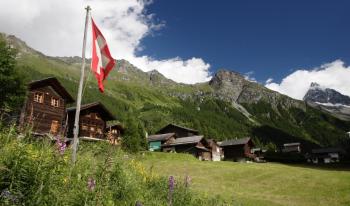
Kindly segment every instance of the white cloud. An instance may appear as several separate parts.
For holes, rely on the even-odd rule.
[[[294,72],[283,79],[280,83],[276,83],[271,81],[267,81],[265,86],[271,89],[287,95],[293,98],[301,100],[304,96],[309,88],[309,87],[312,82],[316,82],[322,86],[327,88],[331,88],[336,90],[343,94],[350,96],[350,66],[346,66],[343,61],[339,60],[334,61],[320,66],[320,67],[309,70],[301,69]]]
[[[257,82],[256,78],[254,76],[253,78],[254,72],[255,71],[248,71],[250,72],[246,72],[244,75],[244,78],[249,81],[253,82]]]
[[[268,78],[265,83],[265,84],[269,84],[273,82],[273,78]]]
[[[88,4],[92,7],[92,16],[107,40],[109,47],[114,58],[119,59],[126,59],[144,71],[149,71],[155,69],[167,77],[176,81],[186,83],[194,83],[206,81],[210,79],[209,69],[210,65],[200,58],[193,58],[186,60],[176,57],[168,59],[157,60],[146,56],[137,56],[136,52],[143,49],[141,42],[143,38],[160,29],[165,23],[156,23],[154,20],[154,14],[146,14],[146,7],[153,1],[139,0],[63,0],[58,1],[50,0],[33,0],[29,1],[17,0],[0,0],[0,7],[2,10],[0,13],[0,19],[1,31],[9,34],[13,34],[24,40],[29,45],[45,54],[52,56],[81,56],[82,41],[84,25],[85,13],[84,7]],[[90,48],[91,31],[89,28],[87,48]],[[90,56],[90,49],[87,50],[87,56]]]

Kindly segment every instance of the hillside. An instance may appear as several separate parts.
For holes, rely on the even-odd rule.
[[[148,133],[151,134],[166,124],[171,122],[198,129],[203,135],[220,140],[246,136],[252,136],[262,144],[273,143],[277,145],[287,142],[303,142],[306,147],[337,145],[346,134],[350,127],[350,122],[340,120],[309,106],[302,101],[298,101],[268,89],[257,83],[248,81],[240,74],[227,70],[219,70],[210,82],[192,85],[180,84],[166,78],[157,71],[144,72],[124,60],[117,60],[116,68],[111,73],[105,85],[106,90],[104,94],[99,93],[94,77],[89,71],[84,91],[83,102],[101,101],[123,123],[127,117],[134,117],[143,123]],[[2,34],[2,37],[18,50],[18,68],[28,77],[27,81],[53,76],[58,78],[74,97],[76,93],[79,77],[80,57],[49,57],[32,49],[16,37]]]

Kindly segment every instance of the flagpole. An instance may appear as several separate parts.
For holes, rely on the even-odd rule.
[[[91,10],[90,6],[88,6],[84,9],[86,9],[86,15],[84,33],[83,43],[82,56],[82,62],[81,73],[78,91],[77,98],[77,102],[75,116],[74,128],[73,132],[74,136],[73,143],[72,162],[74,164],[75,164],[78,145],[79,139],[78,140],[79,130],[79,119],[81,106],[81,102],[83,83],[84,79],[85,67],[85,58],[86,40],[88,23],[89,11]]]

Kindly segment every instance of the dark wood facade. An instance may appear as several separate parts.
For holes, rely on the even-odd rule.
[[[235,139],[223,141],[220,145],[220,146],[223,150],[224,154],[224,158],[227,160],[232,160],[239,161],[248,159],[252,159],[251,160],[255,159],[255,155],[252,153],[252,149],[254,146],[254,144],[251,138],[243,138],[241,139]]]
[[[71,103],[75,101],[60,83],[56,78],[48,78],[46,79],[40,80],[29,83],[27,97],[21,112],[20,121],[20,126],[23,130],[26,126],[31,126],[34,134],[42,135],[46,134],[50,134],[54,136],[63,135],[65,130],[66,108],[67,103]]]
[[[175,133],[177,138],[186,137],[194,136],[199,134],[200,133],[196,130],[189,128],[188,128],[173,124],[168,124],[168,125],[164,127],[157,132],[155,133],[158,134]]]
[[[203,136],[190,136],[192,137],[188,137],[176,138],[172,137],[168,140],[162,145],[162,150],[165,152],[169,152],[186,153],[190,154],[201,160],[207,160],[207,161],[211,160],[211,151],[207,148],[208,144],[206,140],[205,140]]]
[[[102,104],[98,102],[87,104],[81,106],[79,121],[79,137],[89,138],[98,140],[99,139],[101,140],[106,139],[105,128],[106,130],[106,122],[109,121],[115,120],[115,118]],[[72,138],[73,136],[73,132],[75,116],[76,108],[72,107],[67,109],[68,117],[68,123],[69,127],[67,137]]]

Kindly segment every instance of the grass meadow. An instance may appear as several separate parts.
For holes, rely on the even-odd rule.
[[[338,168],[334,170],[330,168],[318,168],[314,166],[300,165],[288,165],[276,163],[246,163],[228,162],[224,161],[220,162],[201,162],[188,155],[182,154],[158,153],[146,153],[146,155],[140,157],[140,161],[147,167],[159,174],[165,176],[174,175],[176,179],[181,180],[188,174],[191,178],[191,188],[202,193],[206,196],[214,197],[218,195],[237,205],[269,205],[322,206],[350,205],[350,170]]]

